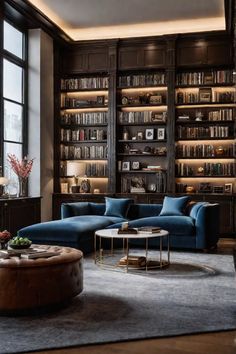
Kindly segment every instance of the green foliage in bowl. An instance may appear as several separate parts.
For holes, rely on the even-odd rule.
[[[31,245],[32,243],[28,238],[18,237],[19,236],[15,237],[11,240],[10,240],[8,244],[11,248],[16,249],[22,249],[29,248]]]

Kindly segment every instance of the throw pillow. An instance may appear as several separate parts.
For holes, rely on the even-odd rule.
[[[121,198],[119,199],[115,198],[105,197],[106,209],[104,215],[109,216],[114,216],[124,218],[126,219],[130,204],[134,201],[132,199],[126,198]]]
[[[187,196],[175,198],[166,196],[164,199],[162,209],[159,215],[160,216],[180,216],[184,215],[184,210],[186,206],[189,199],[189,197]]]

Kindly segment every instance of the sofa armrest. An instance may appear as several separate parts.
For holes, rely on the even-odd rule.
[[[196,248],[201,249],[208,249],[216,246],[217,242],[219,238],[219,204],[215,204],[205,203],[200,206],[196,215],[195,223],[196,229]]]
[[[89,202],[79,202],[77,203],[62,203],[61,206],[61,219],[62,219],[75,216],[85,215],[89,215],[90,213],[90,207]]]

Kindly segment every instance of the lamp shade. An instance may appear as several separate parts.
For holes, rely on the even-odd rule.
[[[86,163],[82,162],[76,162],[68,161],[67,164],[67,176],[78,176],[80,177],[85,175],[86,173]]]
[[[0,185],[6,185],[10,182],[9,181],[6,177],[0,177]]]

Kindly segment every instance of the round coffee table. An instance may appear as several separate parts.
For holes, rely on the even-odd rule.
[[[123,266],[126,270],[128,272],[131,261],[131,259],[135,260],[135,256],[131,256],[129,252],[129,241],[133,239],[145,239],[145,265],[136,267],[132,266],[132,268],[141,268],[146,270],[156,268],[164,268],[170,264],[170,251],[169,232],[165,230],[160,230],[160,232],[154,233],[146,233],[138,231],[138,233],[136,234],[127,233],[123,234],[119,234],[117,229],[103,229],[95,232],[94,241],[94,255],[95,263],[99,265],[106,266],[111,265],[106,262],[106,255],[104,250],[102,246],[102,239],[110,239],[111,243],[110,251],[108,255],[111,257],[115,256],[114,241],[115,239],[119,239],[123,240],[123,253],[124,257],[122,259],[125,264],[125,268],[119,261],[115,266],[116,268]],[[148,253],[149,249],[148,242],[152,238],[159,238],[160,244],[159,250],[157,250],[159,256],[157,260],[149,260]],[[163,238],[167,237],[167,259],[163,259]],[[97,244],[99,245],[97,252]]]
[[[24,259],[19,256],[12,256],[6,259],[0,258],[0,312],[6,312],[19,311],[38,308],[47,307],[54,305],[58,305],[78,295],[83,289],[83,253],[79,250],[73,248],[65,247],[41,245],[32,245],[31,247],[52,252],[60,253],[48,258]]]

